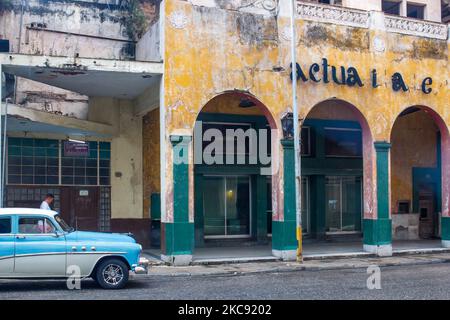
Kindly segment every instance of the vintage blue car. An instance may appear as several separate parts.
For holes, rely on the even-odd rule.
[[[37,209],[13,208],[0,209],[0,278],[64,278],[73,277],[77,272],[81,278],[91,277],[104,289],[116,289],[123,288],[128,281],[130,272],[141,273],[147,272],[145,267],[140,264],[140,256],[142,248],[130,235],[77,231],[68,226],[57,212]]]

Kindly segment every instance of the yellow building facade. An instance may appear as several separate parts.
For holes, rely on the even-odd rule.
[[[442,239],[447,241],[450,192],[448,129],[450,124],[450,114],[447,110],[449,98],[448,39],[448,26],[440,23],[390,16],[377,11],[367,11],[302,2],[296,4],[296,38],[299,115],[303,125],[310,119],[324,122],[325,129],[335,125],[326,121],[347,121],[359,124],[361,151],[358,156],[361,162],[359,178],[362,191],[361,229],[365,250],[381,254],[390,254],[392,236],[414,237],[415,227],[425,230],[426,226],[412,221],[422,214],[420,221],[428,219],[428,213],[442,215]],[[217,117],[223,115],[265,117],[269,126],[277,131],[277,140],[271,142],[280,157],[271,180],[272,243],[274,255],[286,258],[292,257],[295,250],[295,228],[292,213],[296,203],[291,190],[293,175],[289,148],[284,144],[281,120],[286,113],[292,112],[291,80],[290,29],[289,4],[275,1],[257,1],[246,6],[242,2],[170,0],[164,4],[164,107],[160,111],[161,132],[166,148],[161,148],[162,240],[163,255],[170,261],[189,259],[195,247],[196,221],[198,212],[197,193],[202,191],[196,187],[197,168],[194,164],[193,134],[195,124],[201,114]],[[180,170],[173,160],[175,151],[183,150],[188,161],[186,167]],[[333,179],[327,179],[325,193],[342,192],[333,189]],[[254,108],[238,108],[243,99],[251,101]],[[399,211],[408,217],[406,224],[395,218]],[[330,197],[321,201],[330,206],[337,205]],[[326,230],[345,232],[342,225]],[[179,194],[188,188],[188,198]],[[322,169],[327,172],[326,161]],[[329,175],[341,176],[342,172]]]

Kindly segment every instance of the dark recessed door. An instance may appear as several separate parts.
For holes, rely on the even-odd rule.
[[[87,231],[99,231],[99,187],[66,187],[62,189],[61,198],[61,212],[64,219],[70,223],[70,225],[78,230]]]

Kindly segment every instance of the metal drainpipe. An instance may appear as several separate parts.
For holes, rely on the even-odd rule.
[[[297,261],[302,263],[303,259],[302,236],[302,226],[301,207],[302,203],[301,194],[301,167],[300,144],[299,115],[297,99],[297,72],[296,45],[295,12],[297,0],[291,0],[291,45],[292,67],[292,101],[293,105],[294,139],[294,151],[295,155],[294,159],[295,163],[295,187],[296,209],[296,235],[298,243],[297,254]]]
[[[2,104],[2,90],[1,79],[3,74],[2,71],[2,64],[0,64],[0,133],[1,131],[1,127],[2,123],[1,118]],[[3,208],[3,196],[1,198],[0,204],[0,208]],[[3,195],[2,190],[3,188],[2,184],[0,182],[0,194]],[[0,155],[0,163],[1,163],[3,159],[3,155],[1,153]],[[3,179],[1,169],[0,171],[0,181]],[[1,149],[1,144],[2,142],[0,138],[0,140],[0,151]],[[6,80],[5,83],[6,85]]]
[[[1,183],[0,192],[0,196],[1,198],[0,203],[0,207],[3,208],[4,206],[4,192],[5,188],[6,164],[7,159],[6,154],[6,142],[7,122],[8,108],[8,104],[11,100],[10,98],[6,98],[5,101],[5,115],[3,127],[3,140],[1,168],[0,185]]]
[[[22,33],[23,23],[24,5],[24,1],[26,0],[21,0],[21,11],[19,27],[19,35],[18,40],[17,53],[21,54],[21,45]],[[16,96],[17,88],[17,76],[15,76],[14,87],[14,91],[13,100],[16,105],[17,103],[17,98],[16,100],[17,94]]]

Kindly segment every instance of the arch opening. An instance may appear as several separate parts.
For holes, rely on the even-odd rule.
[[[393,240],[429,240],[441,238],[441,217],[449,217],[449,195],[450,191],[449,160],[449,131],[444,121],[437,112],[426,106],[412,106],[403,110],[396,119],[391,130],[391,206],[393,230]]]
[[[376,186],[374,180],[374,143],[368,123],[364,116],[357,107],[350,103],[339,99],[331,99],[320,102],[311,109],[304,120],[302,126],[302,181],[303,185],[302,200],[302,226],[307,236],[317,240],[346,240],[361,242],[363,233],[363,219],[376,219]]]
[[[272,199],[279,198],[278,189],[271,186],[278,183],[278,174],[269,174],[272,161],[266,162],[273,152],[271,147],[272,141],[277,140],[277,123],[270,111],[261,101],[249,93],[235,90],[223,93],[213,98],[205,104],[197,117],[193,136],[194,159],[193,180],[194,190],[195,254],[201,252],[203,247],[215,247],[215,254],[220,255],[221,248],[238,244],[269,244],[272,225],[272,214],[274,207]],[[269,245],[263,255],[272,255]],[[248,246],[241,246],[243,251],[247,250]]]

